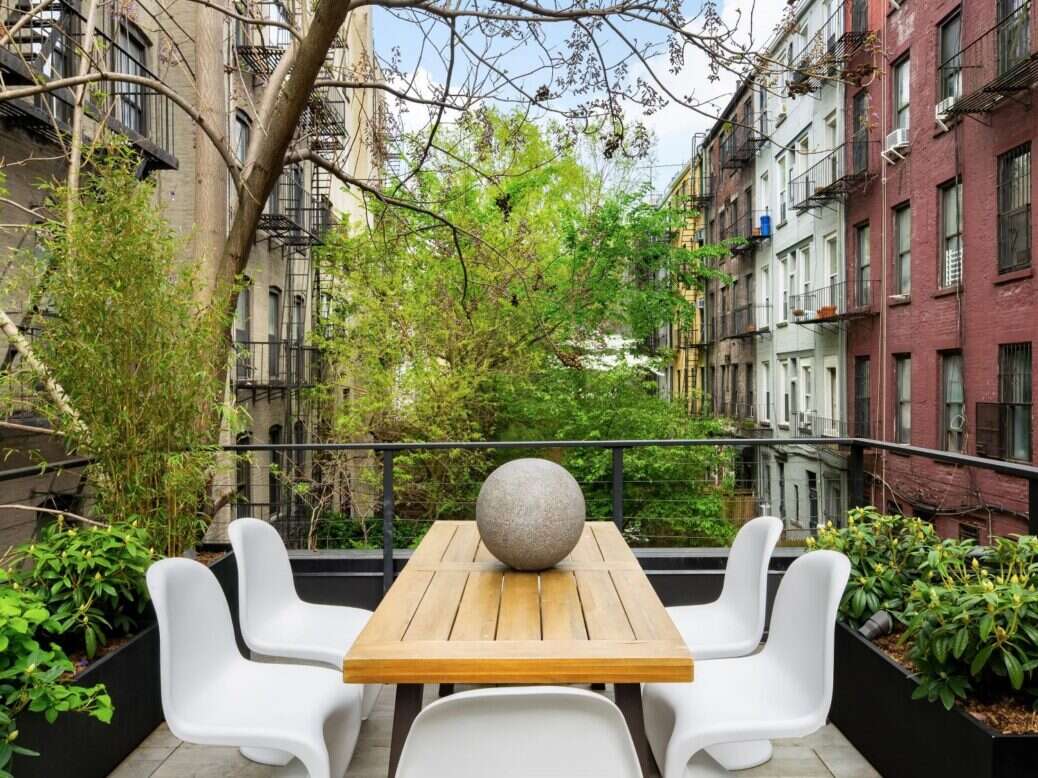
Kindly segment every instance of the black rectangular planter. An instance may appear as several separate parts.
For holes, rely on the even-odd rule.
[[[1003,735],[970,716],[959,707],[949,711],[938,703],[910,699],[917,683],[904,669],[871,643],[844,625],[836,625],[834,693],[830,719],[878,771],[888,778],[939,776],[943,778],[1016,778],[1038,774],[1038,735]]]
[[[38,757],[15,756],[12,766],[12,773],[19,778],[104,778],[164,720],[161,704],[159,669],[159,639],[157,626],[153,623],[121,647],[91,664],[76,680],[77,685],[88,686],[104,683],[116,710],[109,725],[80,714],[63,714],[51,725],[41,715],[23,714],[18,717],[18,744],[41,753]],[[233,557],[228,555],[212,563],[211,568],[228,594],[233,614],[237,609],[237,578]]]

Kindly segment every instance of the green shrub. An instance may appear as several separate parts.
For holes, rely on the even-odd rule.
[[[882,514],[872,507],[850,510],[846,528],[835,528],[831,523],[819,528],[818,537],[807,541],[808,547],[835,550],[845,554],[851,562],[851,574],[840,605],[839,618],[856,629],[877,611],[884,609],[903,622],[907,595],[914,579],[941,576],[953,565],[962,559],[969,544],[943,540],[939,537],[931,524],[919,518]]]
[[[901,640],[908,645],[908,657],[918,671],[920,684],[913,697],[939,701],[948,709],[970,692],[987,699],[1016,693],[1038,707],[1038,688],[1034,688],[1038,656],[1038,591],[1034,588],[1038,577],[1038,540],[1031,535],[1016,540],[997,538],[991,551],[981,560],[950,559],[938,575],[915,581],[907,598],[906,612],[907,628]]]
[[[148,603],[145,581],[147,567],[155,557],[147,531],[134,522],[112,526],[70,526],[60,520],[44,529],[38,541],[20,548],[16,557],[28,566],[15,577],[22,587],[36,592],[53,617],[43,629],[68,650],[83,650],[89,659],[111,637],[130,633],[136,626]]]
[[[65,679],[73,670],[73,666],[61,648],[54,644],[45,649],[39,642],[38,633],[60,633],[60,624],[48,611],[35,591],[28,590],[11,580],[7,572],[0,570],[0,778],[12,778],[8,768],[14,754],[35,755],[35,753],[17,745],[16,717],[25,710],[43,715],[48,722],[53,722],[59,714],[70,712],[84,713],[106,723],[110,722],[114,711],[103,684],[88,688],[65,683]]]

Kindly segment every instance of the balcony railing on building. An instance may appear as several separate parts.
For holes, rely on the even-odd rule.
[[[721,314],[719,321],[720,325],[720,339],[751,337],[767,331],[770,326],[770,310],[768,306],[753,304],[744,304]]]
[[[235,343],[236,362],[232,375],[232,382],[237,390],[284,389],[311,388],[318,383],[321,372],[321,354],[318,348],[299,341],[282,339],[283,340],[241,341]]]
[[[740,214],[736,214],[721,227],[721,240],[726,241],[731,241],[731,251],[735,254],[752,251],[758,243],[771,237],[771,223],[770,216],[767,212],[757,211],[751,211]]]
[[[815,438],[824,437],[845,438],[849,437],[874,438],[874,432],[866,421],[853,421],[823,416],[813,411],[796,411],[791,414],[790,432],[792,437],[798,438],[803,437]]]
[[[742,118],[738,123],[734,123],[732,129],[721,141],[720,154],[720,161],[722,169],[738,170],[752,163],[761,147],[767,140],[767,115],[750,113]]]
[[[827,81],[835,83],[845,79],[848,63],[867,43],[872,33],[868,28],[867,1],[855,0],[849,4],[840,3],[815,33],[806,42],[794,58],[793,73],[787,87],[791,96],[815,92]]]
[[[85,47],[86,18],[77,5],[66,0],[56,0],[45,8],[39,9],[0,51],[0,76],[8,86],[33,84],[71,77],[79,72],[80,53]],[[86,117],[126,137],[143,156],[145,170],[176,169],[179,163],[174,154],[173,103],[169,97],[144,84],[105,78],[88,86],[84,106]],[[149,55],[153,48],[127,17],[117,13],[99,12],[95,27],[93,56],[101,61],[100,66],[110,73],[163,81],[148,66]],[[23,99],[0,102],[0,115],[31,132],[53,142],[62,143],[70,136],[74,101],[73,89],[64,88]],[[0,29],[12,26],[32,10],[27,0],[18,0],[13,7],[2,5],[4,16]]]
[[[1018,100],[1038,83],[1038,12],[1028,0],[1007,14],[994,26],[940,65],[938,76],[938,115],[944,117],[989,112],[1011,100]]]
[[[690,205],[695,209],[700,210],[710,206],[713,203],[715,190],[715,177],[710,175],[703,175],[695,178],[693,184],[693,191],[690,197]]]
[[[279,178],[264,207],[258,226],[269,237],[284,245],[297,246],[308,246],[322,243],[325,234],[335,223],[334,213],[327,198],[314,198],[305,188],[300,177],[287,170]]]
[[[792,181],[790,187],[790,197],[793,209],[800,213],[838,201],[842,201],[852,192],[861,188],[868,179],[871,150],[878,144],[867,139],[867,134],[863,134],[848,143],[838,146]]]
[[[846,319],[869,315],[874,312],[879,292],[878,280],[855,279],[850,281],[837,282],[825,287],[790,296],[788,313],[795,322],[801,324],[834,322]]]

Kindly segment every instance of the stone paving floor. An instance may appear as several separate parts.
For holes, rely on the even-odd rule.
[[[233,748],[194,745],[179,741],[163,723],[108,778],[306,778],[299,762],[294,762],[283,768],[274,768],[248,762]],[[833,725],[829,725],[807,738],[775,741],[774,756],[770,762],[752,770],[731,774],[718,770],[718,775],[736,775],[740,778],[882,778]],[[363,724],[351,764],[345,778],[386,778],[392,718],[393,686],[383,688],[372,716]],[[427,686],[426,703],[435,699],[436,687]]]

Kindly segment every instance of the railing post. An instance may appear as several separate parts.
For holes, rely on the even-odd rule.
[[[864,446],[859,443],[852,443],[850,447],[850,454],[848,462],[849,494],[849,509],[865,507],[864,491]]]
[[[623,504],[624,449],[616,446],[612,451],[612,518],[617,527],[622,530],[624,525]]]
[[[1038,535],[1038,479],[1033,478],[1028,480],[1028,532],[1032,535]]]
[[[394,464],[394,452],[386,449],[383,454],[383,594],[388,591],[393,582],[394,576],[393,542],[394,498],[393,468]]]

